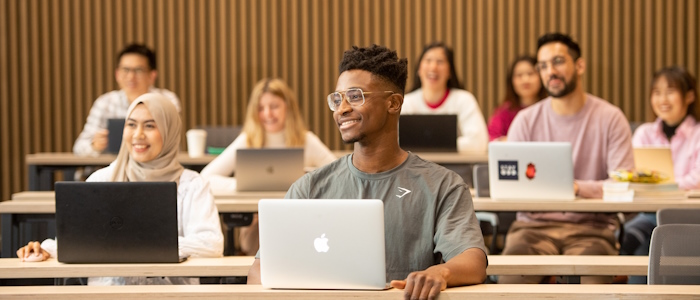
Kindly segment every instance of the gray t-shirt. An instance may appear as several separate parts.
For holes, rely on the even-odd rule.
[[[294,199],[380,199],[384,202],[386,249],[386,264],[387,280],[404,279],[412,272],[419,271],[448,260],[470,248],[479,248],[486,253],[482,234],[474,212],[472,200],[468,187],[459,175],[437,164],[425,160],[410,152],[407,160],[392,170],[375,174],[364,173],[352,165],[352,153],[304,176],[294,183],[287,193],[285,198]]]

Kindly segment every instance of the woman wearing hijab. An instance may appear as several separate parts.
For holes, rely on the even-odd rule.
[[[221,257],[223,250],[223,239],[217,210],[208,184],[197,172],[186,169],[176,160],[182,127],[179,115],[174,105],[161,94],[149,93],[137,98],[130,106],[127,113],[121,147],[116,160],[109,166],[93,173],[87,180],[88,182],[113,181],[168,181],[177,183],[178,241],[180,255],[195,257]],[[184,284],[199,284],[199,278],[174,277],[101,277],[88,279],[88,285]],[[58,251],[55,240],[47,239],[41,243],[33,241],[17,251],[17,256],[23,261],[31,255],[40,255],[42,260],[58,256]]]

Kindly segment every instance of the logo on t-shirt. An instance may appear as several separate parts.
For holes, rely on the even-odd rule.
[[[400,187],[398,187],[398,188],[400,192],[400,194],[395,195],[399,198],[401,198],[410,193],[411,193],[411,191],[407,189]]]
[[[498,180],[518,180],[518,161],[502,161],[498,160]]]

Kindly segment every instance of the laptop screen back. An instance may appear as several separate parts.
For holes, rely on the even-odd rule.
[[[292,184],[299,178],[304,175],[304,148],[282,148],[272,149],[266,148],[264,149],[238,149],[236,157],[236,168],[235,175],[237,184],[235,188],[239,191],[287,191]]]
[[[175,182],[57,182],[55,186],[56,196],[56,217],[58,256],[58,261],[66,263],[153,263],[178,262],[177,187]]]
[[[633,148],[634,154],[635,169],[639,170],[649,170],[658,171],[669,177],[666,182],[675,182],[674,168],[671,149],[667,147],[637,147]]]
[[[417,152],[457,152],[457,115],[401,115],[399,119],[399,142],[402,149]]]
[[[572,200],[576,198],[573,189],[573,165],[571,144],[562,142],[491,142],[489,146],[489,175],[490,197],[497,200],[502,199],[555,200]]]
[[[386,289],[385,261],[384,218],[382,201],[365,199],[285,200],[264,199],[259,202],[260,256],[262,286],[267,288],[316,289]]]
[[[107,130],[108,128],[108,145],[106,150],[105,148],[105,153],[118,154],[121,144],[124,128],[125,123],[125,119],[108,119]]]

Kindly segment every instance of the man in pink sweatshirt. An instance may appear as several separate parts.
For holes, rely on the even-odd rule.
[[[617,169],[634,169],[630,126],[620,109],[604,100],[586,93],[583,88],[582,79],[586,66],[578,44],[567,35],[556,33],[549,33],[539,38],[536,67],[550,96],[523,110],[516,116],[508,132],[508,141],[554,141],[571,143],[574,167],[574,190],[580,198],[602,198],[602,182],[608,178],[608,172]],[[618,251],[614,230],[620,225],[615,214],[598,213],[550,212],[519,212],[508,233],[503,255],[617,255]],[[543,276],[501,276],[498,283],[540,283]],[[581,283],[603,283],[612,281],[610,276],[582,277]]]

